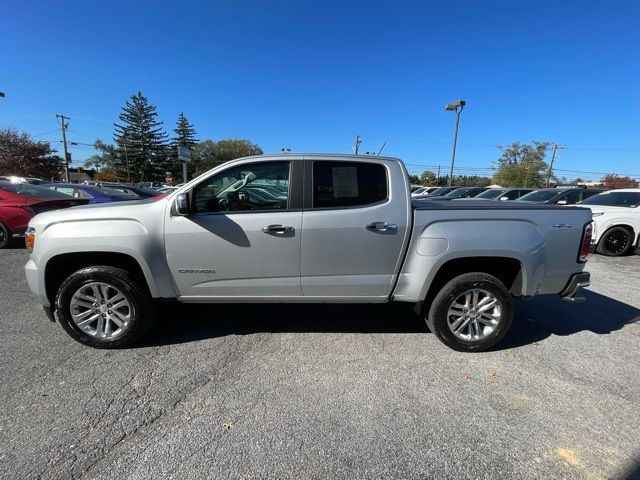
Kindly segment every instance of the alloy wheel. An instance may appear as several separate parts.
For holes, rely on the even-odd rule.
[[[495,331],[502,317],[502,305],[498,298],[491,292],[487,290],[479,288],[474,288],[461,293],[451,304],[448,310],[447,319],[449,328],[454,335],[462,340],[471,341],[475,341],[483,339]]]
[[[617,230],[609,233],[605,240],[605,245],[608,251],[613,254],[619,254],[623,252],[627,249],[629,242],[629,235],[625,232],[621,230]]]
[[[75,292],[70,301],[70,313],[74,322],[83,332],[96,338],[109,339],[119,336],[128,328],[132,315],[132,308],[129,299],[117,288],[110,284],[102,282],[92,282],[81,287]]]

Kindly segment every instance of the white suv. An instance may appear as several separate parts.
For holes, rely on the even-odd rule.
[[[597,253],[609,256],[620,256],[629,252],[634,245],[638,247],[638,243],[640,231],[640,188],[633,189],[622,189],[606,191],[583,201],[579,206],[587,206],[592,210],[594,229],[592,240]]]

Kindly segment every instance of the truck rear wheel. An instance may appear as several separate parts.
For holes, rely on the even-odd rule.
[[[430,330],[444,343],[451,348],[458,351],[477,352],[488,349],[500,341],[510,328],[513,317],[512,299],[505,285],[494,276],[480,272],[461,274],[449,281],[438,293],[426,312],[426,322]]]
[[[57,317],[65,331],[78,342],[96,348],[115,348],[126,347],[140,338],[152,324],[155,317],[155,307],[146,289],[131,273],[125,270],[109,266],[90,266],[77,271],[68,277],[59,288],[55,302]]]

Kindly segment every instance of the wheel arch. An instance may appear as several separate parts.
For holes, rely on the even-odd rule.
[[[523,278],[525,274],[523,263],[517,258],[505,256],[478,256],[474,257],[461,257],[448,260],[439,267],[428,288],[422,303],[428,306],[444,285],[457,276],[467,273],[477,272],[486,273],[499,279],[506,287],[513,296],[521,296],[523,289]]]
[[[623,221],[621,222],[617,222],[608,226],[600,235],[599,233],[598,244],[603,239],[607,232],[614,228],[619,227],[624,228],[629,231],[632,237],[632,245],[634,245],[638,238],[639,233],[632,224]]]
[[[79,252],[58,254],[47,261],[44,274],[45,289],[47,298],[53,304],[58,290],[66,278],[73,273],[85,267],[103,265],[121,268],[130,272],[143,286],[152,297],[156,289],[153,281],[149,282],[148,278],[139,262],[132,256],[124,253],[114,252],[90,251],[87,252]]]

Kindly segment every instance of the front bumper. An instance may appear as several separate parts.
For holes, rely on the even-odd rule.
[[[576,297],[582,288],[590,286],[590,272],[582,272],[580,273],[574,273],[571,277],[566,287],[560,292],[560,296],[566,301],[573,303],[582,303],[586,301],[586,298],[582,297]]]

